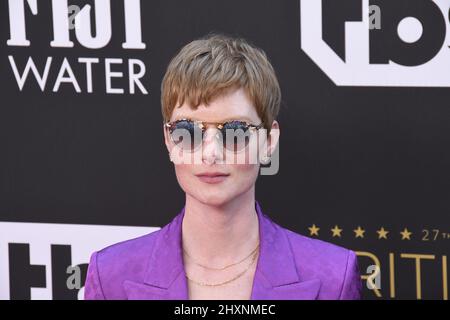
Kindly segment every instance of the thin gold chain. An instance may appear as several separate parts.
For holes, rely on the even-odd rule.
[[[223,270],[233,266],[241,263],[247,259],[253,254],[255,253],[259,246],[259,243],[254,250],[248,255],[246,257],[239,261],[223,267],[219,268],[215,268],[204,265],[197,262],[189,255],[187,251],[183,249],[183,250],[186,254],[186,255],[192,259],[194,263],[204,268],[212,270]]]
[[[241,272],[237,275],[230,279],[219,283],[215,283],[211,284],[212,283],[201,282],[194,280],[191,278],[186,274],[186,278],[198,285],[203,286],[210,286],[212,287],[224,285],[233,281],[239,278],[245,274],[252,265],[256,259],[257,255],[257,252],[255,252],[252,259],[250,263],[245,270]],[[255,248],[254,252],[256,250]],[[258,246],[257,249],[259,246],[258,244]]]

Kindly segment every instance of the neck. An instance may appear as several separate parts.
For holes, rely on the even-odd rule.
[[[183,247],[188,253],[188,254],[199,262],[208,265],[222,265],[233,262],[248,255],[259,244],[259,226],[257,214],[255,208],[255,190],[253,186],[249,191],[227,203],[220,206],[211,205],[201,202],[194,198],[186,194],[186,199],[185,212],[182,224],[182,239]]]

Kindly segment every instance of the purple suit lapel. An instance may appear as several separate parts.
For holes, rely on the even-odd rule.
[[[260,241],[260,251],[253,283],[251,300],[306,300],[316,299],[321,283],[319,279],[303,281],[299,278],[292,250],[286,235],[281,228],[275,225],[262,211],[259,203],[255,200],[255,206],[259,219]],[[185,208],[167,225],[161,229],[156,239],[155,246],[148,264],[144,282],[125,281],[123,285],[129,299],[157,299],[188,300],[188,288],[183,263],[181,244],[181,227]]]

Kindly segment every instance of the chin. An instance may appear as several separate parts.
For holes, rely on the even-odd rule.
[[[203,203],[211,206],[220,207],[222,206],[231,200],[231,197],[223,193],[209,193],[208,191],[203,194],[198,196],[194,194],[193,195],[197,200]]]

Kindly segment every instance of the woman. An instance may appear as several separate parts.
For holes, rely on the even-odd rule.
[[[309,238],[279,226],[263,213],[261,206],[255,199],[255,184],[261,164],[268,164],[279,139],[279,125],[276,119],[279,110],[281,95],[276,75],[264,52],[242,39],[214,34],[187,44],[170,62],[162,83],[162,100],[163,126],[165,141],[179,183],[186,195],[184,208],[171,222],[159,230],[147,235],[110,246],[92,255],[85,286],[85,299],[355,299],[360,297],[361,283],[355,254],[351,251],[322,241]],[[255,153],[258,161],[250,161]]]

